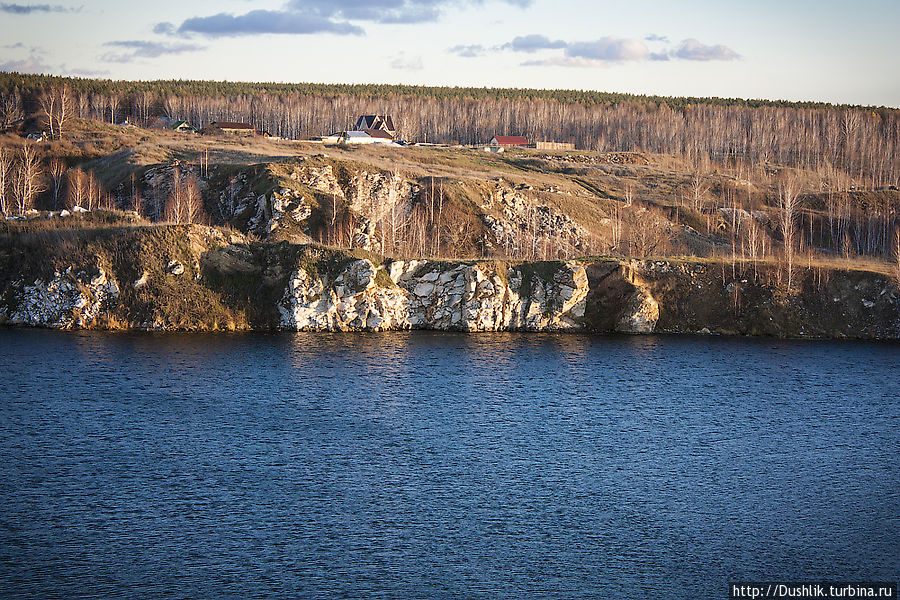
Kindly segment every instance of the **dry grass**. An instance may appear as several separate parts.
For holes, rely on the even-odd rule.
[[[215,203],[229,176],[243,170],[253,179],[252,194],[268,194],[278,186],[298,190],[313,208],[312,221],[321,220],[320,194],[288,178],[298,158],[305,158],[304,164],[331,164],[338,175],[360,170],[400,173],[405,178],[419,182],[436,177],[459,190],[444,209],[449,211],[440,235],[448,239],[448,251],[471,254],[478,237],[486,232],[478,207],[499,178],[511,186],[527,188],[526,196],[571,218],[597,239],[601,249],[610,236],[609,220],[617,211],[630,218],[641,206],[656,211],[670,223],[673,253],[708,255],[730,244],[730,226],[717,210],[726,204],[727,189],[736,189],[734,205],[745,210],[761,210],[773,215],[774,177],[782,168],[770,165],[754,170],[751,183],[714,164],[701,174],[706,189],[698,206],[692,206],[691,183],[696,167],[674,157],[647,153],[515,150],[495,155],[476,148],[363,146],[348,148],[260,137],[206,136],[111,125],[88,121],[75,121],[64,140],[38,143],[45,155],[62,155],[71,166],[77,164],[96,173],[105,189],[112,189],[125,197],[130,177],[156,165],[167,165],[176,160],[195,166],[208,155],[213,170],[207,202]],[[813,215],[813,227],[821,231],[826,217],[822,193],[806,193],[807,214]],[[878,202],[896,202],[899,195],[895,191],[852,193],[853,202],[862,207]],[[798,172],[798,177],[814,190],[821,183],[818,173]],[[0,145],[21,145],[22,139],[8,134],[0,137]],[[864,261],[866,269],[884,270],[879,260]],[[274,236],[300,240],[300,233],[282,231]],[[771,226],[767,232],[774,248],[781,242]],[[830,264],[840,264],[842,259],[824,258]]]

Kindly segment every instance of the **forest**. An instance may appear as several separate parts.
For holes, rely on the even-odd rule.
[[[295,140],[349,129],[359,114],[391,114],[397,126],[400,139],[456,144],[484,144],[494,135],[522,135],[530,140],[574,142],[582,150],[651,152],[678,156],[691,162],[712,161],[750,169],[766,162],[811,170],[837,169],[868,189],[900,184],[900,110],[889,108],[834,106],[822,104],[707,98],[672,98],[560,90],[452,88],[376,85],[275,84],[186,81],[128,82],[0,73],[0,130],[22,116],[40,111],[40,98],[53,89],[67,88],[72,116],[115,123],[127,120],[144,126],[160,116],[186,120],[198,128],[217,120],[248,122],[274,136]]]
[[[574,141],[579,152],[634,153],[673,157],[679,166],[668,174],[567,166],[562,169],[535,156],[511,165],[520,170],[547,171],[596,191],[612,227],[586,224],[592,240],[581,244],[544,241],[543,257],[568,257],[578,248],[645,256],[663,245],[647,242],[648,223],[656,223],[657,237],[697,229],[716,245],[756,257],[777,251],[793,263],[795,250],[818,248],[822,251],[893,259],[898,252],[896,188],[900,185],[900,111],[892,108],[713,98],[673,98],[564,90],[454,88],[378,85],[341,85],[166,81],[132,82],[0,73],[0,129],[23,136],[34,131],[53,140],[65,140],[73,123],[121,124],[124,120],[146,129],[163,117],[188,121],[198,129],[214,121],[243,121],[279,139],[301,140],[350,128],[360,114],[392,114],[398,137],[415,142],[470,146],[486,143],[494,134],[522,135],[532,141]],[[32,206],[59,207],[65,197],[70,206],[131,208],[139,195],[132,176],[130,192],[118,198],[124,188],[101,187],[104,174],[84,166],[78,156],[42,155],[33,145],[0,144],[0,213],[21,215]],[[198,171],[189,169],[174,184],[174,205],[157,192],[151,218],[179,222],[194,220],[203,203],[200,188],[210,185]],[[517,238],[535,236],[543,207],[526,205],[531,225],[500,243],[507,254],[535,254],[536,242]],[[358,220],[347,205],[340,220],[335,206],[312,219],[344,226],[345,234],[319,230],[318,240],[352,239],[350,223]],[[405,220],[422,219],[418,238],[435,240],[434,255],[454,255],[454,248],[444,248],[444,229],[424,220],[412,203]],[[372,215],[383,239],[386,215]],[[684,245],[668,244],[670,250],[686,251]],[[762,219],[753,209],[769,211]],[[456,241],[462,249],[473,241]],[[649,183],[655,177],[665,184]]]

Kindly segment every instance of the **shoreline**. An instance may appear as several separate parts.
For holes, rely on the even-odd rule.
[[[529,330],[523,329],[509,330],[473,331],[418,328],[371,331],[362,329],[350,330],[299,330],[277,329],[181,329],[105,328],[101,327],[83,328],[68,328],[39,325],[0,323],[0,331],[36,331],[69,333],[73,334],[88,333],[121,335],[132,334],[144,334],[170,336],[192,335],[205,336],[289,336],[298,334],[311,335],[356,337],[429,334],[474,337],[487,337],[510,334],[528,337],[553,336],[578,336],[594,339],[631,339],[654,338],[675,339],[679,338],[698,339],[743,340],[765,342],[831,342],[900,344],[900,337],[858,337],[846,336],[836,337],[790,336],[738,334],[713,332],[707,333],[696,332],[656,331],[648,333],[630,333],[594,331],[583,329],[571,330]]]
[[[494,331],[720,335],[782,339],[900,339],[900,287],[895,279],[883,273],[823,266],[797,267],[788,279],[782,265],[682,259],[595,258],[531,262],[495,260],[395,260],[364,251],[342,251],[313,245],[235,241],[212,229],[191,225],[107,232],[102,236],[51,238],[6,237],[1,245],[0,324],[62,329],[160,331],[365,331],[424,330],[469,332]]]

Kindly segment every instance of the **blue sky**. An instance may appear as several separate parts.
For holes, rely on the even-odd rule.
[[[0,1],[0,70],[130,79],[178,78],[255,81],[372,83],[585,89],[650,94],[809,100],[900,107],[900,39],[895,30],[900,21],[900,3],[896,0],[861,0],[851,3],[828,0],[761,0],[740,3],[702,0],[633,2],[526,0],[205,0],[139,3],[105,0],[75,2],[43,0],[39,3]]]

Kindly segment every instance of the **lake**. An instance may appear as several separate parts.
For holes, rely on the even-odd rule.
[[[23,598],[462,598],[470,599],[605,598],[725,598],[729,581],[816,580],[896,581],[900,570],[900,344],[693,337],[600,337],[576,335],[407,333],[234,335],[67,332],[0,328],[0,596]]]

